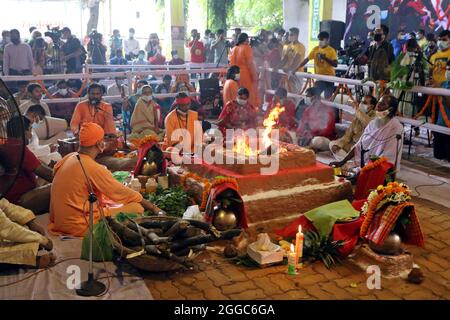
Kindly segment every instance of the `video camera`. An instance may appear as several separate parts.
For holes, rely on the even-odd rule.
[[[360,39],[359,36],[354,36],[349,38],[349,42],[345,45],[344,49],[340,50],[339,53],[339,61],[340,63],[350,65],[354,61],[358,63],[355,59],[363,52],[365,44],[365,41]]]
[[[59,28],[60,27],[56,27],[50,28],[49,24],[48,26],[47,24],[47,31],[43,34],[47,37],[51,38],[53,42],[55,45],[59,44],[62,34]]]
[[[96,32],[98,31],[94,29],[88,36],[90,39],[90,41],[92,44],[93,45],[100,43],[101,43],[102,35],[103,34]]]

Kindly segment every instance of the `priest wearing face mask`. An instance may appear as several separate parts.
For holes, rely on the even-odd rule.
[[[152,95],[154,90],[148,85],[142,86],[142,94],[138,101],[131,117],[131,122],[132,134],[130,138],[137,137],[135,138],[142,137],[149,135],[157,136],[160,134],[159,121],[161,113],[160,108],[154,100]]]
[[[345,132],[344,136],[336,140],[330,142],[330,149],[334,156],[338,160],[342,160],[353,147],[359,140],[363,132],[367,126],[370,121],[375,117],[375,107],[377,103],[376,98],[370,95],[365,95],[361,101],[358,107],[355,111],[355,116],[347,130]]]
[[[246,130],[251,128],[256,129],[257,125],[257,110],[249,101],[250,96],[249,91],[245,88],[241,87],[237,93],[238,95],[236,99],[227,103],[219,116],[217,124],[225,138],[226,136],[226,129],[241,129]]]
[[[201,145],[201,141],[196,141],[197,138],[201,140],[203,135],[202,131],[202,127],[198,120],[198,113],[194,111],[190,110],[191,104],[191,100],[185,91],[177,94],[174,104],[174,109],[169,113],[165,119],[165,134],[163,146],[163,150],[174,147],[183,141],[183,145],[191,147],[192,152],[196,143]],[[174,133],[177,129],[186,130],[186,135],[183,135],[184,138],[176,139]],[[194,131],[197,122],[199,129],[197,129],[198,132]],[[190,141],[186,141],[183,139],[190,139]]]
[[[400,164],[402,155],[403,141],[403,126],[395,116],[398,108],[398,102],[396,98],[390,95],[383,95],[375,107],[376,114],[376,118],[368,124],[359,140],[345,157],[342,161],[334,162],[330,163],[330,166],[336,166],[341,167],[350,160],[354,160],[354,166],[361,167],[361,150],[364,149],[364,164],[367,164],[371,156],[386,157],[390,163],[394,164],[397,171],[400,170]]]
[[[237,66],[230,66],[227,71],[225,85],[224,83],[223,92],[223,104],[225,105],[232,101],[234,101],[237,97],[237,93],[239,89],[240,72],[240,68]]]
[[[113,112],[111,104],[102,101],[104,90],[103,86],[97,83],[92,83],[88,89],[88,100],[78,103],[73,114],[70,125],[72,132],[77,136],[83,123],[93,122],[102,127],[106,135],[115,136],[116,134],[116,129],[113,116]]]
[[[81,161],[99,201],[94,206],[94,223],[100,219],[100,210],[102,210],[105,216],[114,216],[121,212],[142,214],[146,209],[154,213],[162,212],[159,208],[143,198],[141,194],[128,188],[115,180],[110,171],[94,160],[105,150],[104,131],[100,126],[90,121],[82,125],[79,134],[80,148],[78,153],[71,153],[66,156],[55,166],[53,184],[51,191],[50,216],[49,231],[54,234],[63,234],[82,237],[88,229],[88,223],[89,207],[87,203],[89,189],[80,162]],[[78,154],[81,160],[76,159]]]
[[[53,115],[58,117],[63,118],[70,122],[71,116],[76,105],[76,102],[63,102],[59,103],[52,103],[52,111]],[[56,85],[57,91],[52,94],[51,98],[61,99],[70,98],[78,98],[77,94],[72,90],[70,89],[68,84],[66,80],[59,80]]]

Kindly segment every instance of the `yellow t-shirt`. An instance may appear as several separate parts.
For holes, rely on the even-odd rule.
[[[437,84],[441,84],[446,81],[447,81],[446,76],[446,69],[447,61],[450,60],[450,50],[445,50],[447,51],[440,51],[431,56],[430,62],[433,64],[433,71],[432,77],[433,81]]]
[[[327,62],[321,59],[316,59],[318,53],[323,54],[329,59],[332,60],[337,60],[337,54],[335,49],[330,46],[324,47],[326,48],[321,48],[317,45],[310,53],[308,57],[309,60],[314,60],[314,64],[315,72],[316,74],[325,75],[335,76],[335,71],[334,67]]]
[[[292,43],[289,45],[288,54],[290,54],[292,60],[290,61],[292,62],[297,54],[300,56],[300,61],[301,63],[304,59],[305,55],[305,48],[303,44],[299,42],[294,42],[296,43]],[[299,69],[295,71],[299,71],[299,72],[303,71],[303,68],[297,68]]]

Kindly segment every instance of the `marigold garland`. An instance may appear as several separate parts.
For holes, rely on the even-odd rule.
[[[205,185],[204,186],[201,199],[201,203],[199,207],[202,211],[205,209],[208,201],[209,195],[212,189],[222,184],[226,183],[230,183],[234,185],[238,190],[238,184],[236,179],[229,177],[215,177],[212,183],[207,179],[201,177],[194,173],[190,172],[180,177],[180,185],[184,188],[186,187],[186,182],[189,178],[201,183]]]
[[[149,142],[159,143],[159,138],[154,135],[148,135],[146,136],[142,138],[137,138],[131,139],[129,140],[135,149],[137,149]]]
[[[377,167],[388,161],[389,160],[385,157],[383,156],[378,159],[374,161],[369,163],[361,169],[361,174],[368,171],[372,170]]]
[[[392,195],[399,193],[404,194],[408,197],[411,195],[411,191],[406,184],[396,182],[392,182],[387,184],[387,186],[378,186],[376,190],[372,191],[368,198],[368,200],[363,207],[363,212],[366,216],[360,230],[360,235],[363,236],[367,233],[368,229],[371,224],[380,204],[387,198]],[[377,193],[374,198],[375,192]]]

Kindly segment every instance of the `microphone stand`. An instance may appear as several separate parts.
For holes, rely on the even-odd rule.
[[[93,206],[97,201],[97,197],[94,192],[91,184],[87,174],[83,165],[79,153],[76,156],[80,164],[89,188],[89,194],[88,198],[89,204],[89,260],[88,281],[82,282],[80,288],[76,290],[77,295],[87,297],[94,296],[98,296],[106,291],[106,286],[102,283],[94,279],[93,270]]]

